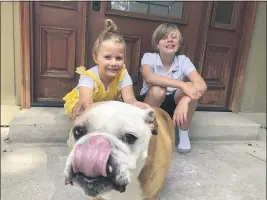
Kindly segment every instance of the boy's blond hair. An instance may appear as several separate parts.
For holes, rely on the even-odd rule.
[[[110,19],[106,19],[104,23],[105,25],[104,29],[101,33],[97,38],[94,44],[94,46],[92,52],[96,57],[99,50],[99,48],[102,42],[109,40],[113,41],[115,43],[121,44],[125,47],[124,48],[126,52],[126,46],[124,38],[120,35],[116,33],[117,29],[117,27],[115,23]]]
[[[158,50],[157,46],[159,42],[162,38],[168,34],[173,31],[178,33],[179,39],[179,45],[180,47],[183,43],[183,40],[182,35],[177,26],[173,24],[169,23],[163,23],[157,27],[153,33],[152,38],[152,47],[154,51],[158,52]]]

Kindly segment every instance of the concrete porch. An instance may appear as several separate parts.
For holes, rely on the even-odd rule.
[[[189,154],[183,155],[174,152],[170,169],[161,195],[160,200],[251,200],[264,200],[266,197],[266,143],[261,141],[234,141],[230,142],[206,141],[192,141],[192,149]],[[4,141],[8,133],[8,128],[1,128],[1,198],[7,200],[24,200],[28,199],[37,200],[64,200],[68,199],[85,200],[89,199],[77,188],[64,185],[64,178],[62,174],[67,156],[69,151],[65,143],[21,143]]]
[[[246,200],[264,200],[266,196],[266,179],[266,129],[259,127],[264,126],[263,122],[240,114],[215,112],[195,112],[190,133],[192,150],[189,154],[182,155],[174,152],[171,165],[167,179],[161,195],[160,200],[223,200],[227,199]],[[17,110],[7,128],[1,128],[1,186],[2,190],[1,197],[6,200],[32,199],[37,200],[60,200],[71,199],[84,200],[89,199],[77,188],[64,185],[63,171],[65,162],[69,151],[66,143],[70,126],[68,117],[61,108],[32,108],[28,110]],[[9,116],[3,112],[2,117]]]

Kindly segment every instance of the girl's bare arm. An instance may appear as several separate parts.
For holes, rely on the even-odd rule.
[[[93,103],[93,89],[89,88],[90,87],[80,86],[79,89],[79,101],[82,105],[84,109],[87,109],[91,107]]]
[[[144,109],[146,108],[150,108],[151,107],[147,104],[142,102],[137,101],[134,94],[132,85],[128,85],[128,86],[123,87],[121,90],[122,97],[124,102],[130,104],[132,104]]]

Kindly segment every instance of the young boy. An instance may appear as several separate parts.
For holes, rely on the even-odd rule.
[[[152,46],[156,53],[145,53],[141,61],[141,72],[144,80],[143,87],[137,100],[142,101],[154,107],[160,107],[170,114],[174,121],[175,125],[179,127],[179,137],[178,152],[183,153],[189,152],[191,147],[188,133],[191,121],[195,110],[197,106],[197,100],[203,95],[207,88],[206,84],[188,57],[184,55],[177,55],[179,49],[183,41],[182,36],[177,26],[173,24],[163,23],[154,32],[152,36]],[[183,82],[186,77],[191,81],[189,82]]]

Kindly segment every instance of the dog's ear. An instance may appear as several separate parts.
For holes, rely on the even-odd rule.
[[[151,108],[145,110],[145,115],[144,119],[145,121],[149,126],[153,135],[157,135],[158,133],[158,124],[156,119],[155,110]]]

